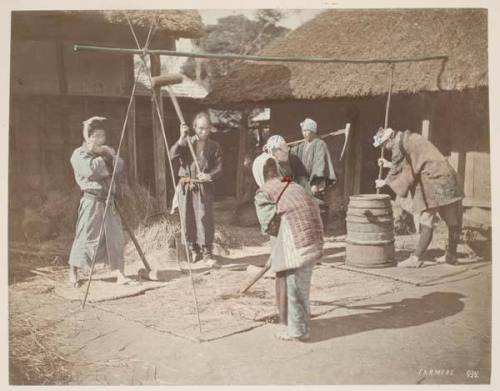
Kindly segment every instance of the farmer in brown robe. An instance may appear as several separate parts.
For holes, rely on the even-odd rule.
[[[386,178],[376,180],[376,187],[381,188],[386,185],[390,186],[397,196],[409,199],[405,209],[419,218],[419,229],[420,235],[415,252],[406,260],[398,264],[399,267],[408,267],[417,268],[423,265],[422,256],[432,240],[433,230],[441,217],[448,226],[448,245],[445,255],[435,260],[439,263],[457,264],[457,246],[460,236],[462,221],[462,201],[464,195],[459,185],[456,172],[436,147],[420,134],[410,132],[409,130],[396,132],[390,128],[380,129],[374,137],[374,146],[392,150],[392,162],[385,159],[379,159],[379,165],[390,169]]]
[[[171,148],[170,154],[172,160],[179,159],[180,163],[179,174],[180,179],[176,192],[176,196],[183,225],[184,233],[193,261],[198,261],[202,257],[207,266],[214,267],[218,266],[217,262],[212,253],[215,229],[213,211],[213,205],[215,194],[215,185],[214,181],[222,175],[222,151],[220,145],[209,138],[212,126],[209,116],[205,111],[197,114],[193,122],[195,136],[189,136],[189,127],[183,123],[180,130],[181,134],[179,139]],[[190,152],[188,144],[188,137],[192,145],[200,172]]]
[[[329,207],[325,199],[326,190],[335,184],[336,177],[327,144],[323,140],[317,136],[317,122],[307,117],[300,125],[302,134],[304,138],[303,142],[291,148],[291,154],[297,156],[304,166],[307,173],[307,181],[312,195],[320,208],[323,225],[326,229],[328,218]]]

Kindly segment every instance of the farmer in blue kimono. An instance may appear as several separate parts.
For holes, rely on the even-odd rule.
[[[325,199],[326,190],[335,184],[336,177],[327,144],[323,140],[317,136],[317,122],[307,117],[300,125],[304,140],[301,144],[296,145],[291,148],[291,154],[297,156],[304,166],[307,173],[307,179],[311,192],[319,206],[324,227],[327,227],[329,207]]]
[[[114,205],[114,198],[122,176],[124,163],[122,159],[118,157],[113,149],[105,144],[106,136],[104,123],[106,118],[102,117],[93,117],[83,122],[83,144],[74,151],[70,159],[74,172],[75,179],[83,194],[79,204],[76,232],[69,259],[69,281],[71,286],[78,287],[78,270],[87,271],[96,253],[96,262],[104,262],[115,272],[117,284],[129,284],[134,282],[124,275],[124,238],[121,220]],[[106,199],[110,185],[110,181],[114,165],[116,165],[116,184],[112,187],[110,205],[104,218],[104,212]],[[104,222],[103,232],[99,243],[99,234],[103,218]]]
[[[253,166],[253,174],[259,188],[255,196],[255,202],[257,214],[263,233],[269,234],[271,238],[271,271],[285,278],[285,296],[284,305],[280,302],[277,282],[277,301],[281,325],[287,325],[285,329],[276,335],[279,339],[288,340],[307,341],[310,336],[309,324],[310,316],[309,296],[313,266],[322,257],[323,241],[323,229],[318,205],[302,186],[294,182],[288,177],[281,177],[279,173],[278,162],[271,154],[265,152],[255,159]]]
[[[434,228],[442,217],[448,228],[448,246],[444,255],[435,260],[439,263],[457,264],[457,246],[460,236],[462,221],[462,200],[464,196],[459,184],[456,171],[452,168],[448,161],[434,145],[421,135],[408,131],[395,131],[390,128],[382,129],[381,127],[374,137],[374,146],[384,148],[391,151],[391,161],[384,159],[379,159],[379,165],[390,169],[385,179],[376,179],[376,187],[381,188],[388,185],[402,201],[401,205],[406,211],[418,217],[419,225],[419,239],[414,253],[407,259],[399,263],[398,267],[417,268],[422,266],[423,262],[422,257],[432,240]]]
[[[215,229],[213,210],[213,205],[215,194],[215,182],[222,174],[222,149],[216,141],[210,140],[212,125],[208,113],[200,112],[194,117],[193,124],[195,135],[189,137],[189,126],[181,124],[180,137],[176,143],[171,147],[170,156],[172,160],[178,159],[180,161],[179,176],[179,183],[176,190],[176,198],[187,244],[194,262],[203,258],[204,263],[210,267],[217,267],[218,263],[212,254]],[[200,169],[199,173],[188,145],[188,136],[194,150],[195,158]]]

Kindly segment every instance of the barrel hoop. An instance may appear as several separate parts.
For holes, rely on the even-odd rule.
[[[370,221],[367,217],[357,216],[349,216],[352,218],[346,218],[346,222],[354,223],[367,224],[374,224],[376,225],[380,223],[384,223],[393,222],[394,220],[392,216],[390,217],[378,216],[376,221]]]
[[[396,265],[396,261],[392,260],[373,264],[367,264],[362,262],[350,261],[346,261],[344,265],[359,268],[374,268],[372,269],[379,268],[385,268],[392,267]]]

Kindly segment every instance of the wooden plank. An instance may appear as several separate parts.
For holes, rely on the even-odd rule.
[[[152,99],[153,137],[153,147],[155,178],[155,197],[158,202],[158,212],[166,212],[168,207],[167,196],[166,173],[166,160],[165,155],[166,153],[162,131],[154,101]],[[150,56],[151,64],[151,72],[152,76],[156,76],[160,74],[161,70],[160,58],[157,56]],[[160,88],[156,87],[155,91],[157,98],[156,100],[159,106],[161,115],[163,119],[163,100],[160,94]]]

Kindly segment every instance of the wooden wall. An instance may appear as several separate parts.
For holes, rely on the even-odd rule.
[[[39,189],[43,191],[58,189],[65,189],[69,186],[74,185],[73,175],[69,161],[71,154],[82,142],[82,121],[93,115],[100,115],[108,118],[107,125],[107,143],[117,148],[122,127],[127,103],[126,99],[31,95],[29,96],[13,96],[11,100],[10,121],[10,142],[9,169],[12,186],[20,191],[24,189]],[[127,152],[125,144],[124,157],[126,158]]]
[[[74,41],[26,40],[13,40],[11,54],[11,94],[64,94],[84,96],[124,97],[130,94],[133,68],[132,56],[126,55],[109,54],[98,52],[73,52],[73,44],[78,43]],[[103,46],[112,44],[103,42]]]

